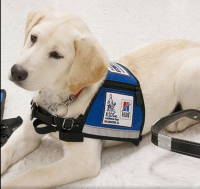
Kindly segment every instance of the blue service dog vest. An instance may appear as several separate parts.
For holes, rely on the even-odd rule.
[[[44,109],[32,101],[32,108],[31,119],[38,118],[33,123],[35,131],[40,134],[46,134],[52,132],[59,132],[59,139],[68,142],[83,142],[83,138],[86,137],[107,140],[127,141],[132,142],[136,145],[138,145],[140,140],[145,118],[145,108],[142,93],[139,82],[133,74],[126,68],[118,63],[110,62],[108,72],[104,82],[95,95],[88,107],[84,115],[80,114],[78,118],[63,118],[51,114]],[[46,127],[37,127],[41,124],[46,124]]]
[[[87,110],[85,114],[86,120],[83,128],[83,132],[85,137],[109,140],[126,141],[130,141],[137,145],[141,139],[141,135],[144,123],[145,115],[145,110],[143,98],[142,93],[139,82],[133,74],[126,68],[118,63],[110,62],[108,72],[104,83],[99,90],[93,99]]]

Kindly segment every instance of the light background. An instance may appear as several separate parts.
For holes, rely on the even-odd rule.
[[[53,6],[59,10],[71,12],[78,14],[88,25],[92,32],[97,38],[109,54],[111,60],[115,60],[135,48],[142,45],[166,39],[188,39],[200,43],[200,0],[114,0],[105,0],[103,1],[97,0],[18,0],[2,0],[1,47],[1,88],[6,89],[7,95],[4,118],[8,118],[15,117],[19,115],[23,118],[30,108],[29,104],[31,100],[32,93],[19,88],[9,81],[7,77],[9,71],[18,56],[23,45],[25,24],[28,13],[34,9],[46,6]],[[66,186],[58,187],[59,189],[70,188],[136,188],[141,187],[178,188],[200,188],[200,164],[199,159],[188,157],[163,150],[153,145],[150,141],[150,134],[147,134],[143,139],[139,147],[127,143],[120,146],[102,150],[102,168],[98,177],[84,180],[73,183]],[[1,180],[3,181],[7,180],[34,168],[49,164],[56,161],[62,157],[62,150],[56,143],[46,136],[42,141],[38,149],[10,168]],[[200,125],[197,125],[181,133],[173,135],[183,138],[195,140],[200,142]]]

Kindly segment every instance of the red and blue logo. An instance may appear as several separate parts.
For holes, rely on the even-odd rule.
[[[126,111],[129,112],[129,110],[131,103],[129,102],[124,101],[123,103],[123,107],[122,111]]]

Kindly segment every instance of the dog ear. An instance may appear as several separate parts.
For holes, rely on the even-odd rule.
[[[51,7],[47,7],[49,8],[44,8],[36,10],[30,12],[27,18],[27,20],[25,29],[25,33],[24,46],[25,44],[25,43],[30,32],[32,28],[36,25],[47,16],[47,13],[52,11],[55,10]]]
[[[96,39],[91,34],[90,36],[84,37],[76,37],[74,41],[75,53],[75,58],[69,73],[68,86],[70,91],[74,94],[78,93],[84,87],[95,83],[101,79],[107,74],[108,68],[108,58],[107,54],[103,48]]]

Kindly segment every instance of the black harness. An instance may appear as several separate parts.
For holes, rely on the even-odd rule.
[[[33,123],[34,128],[37,133],[40,134],[45,134],[53,132],[59,132],[59,139],[68,142],[83,142],[83,135],[82,131],[84,124],[85,120],[83,115],[81,113],[77,119],[71,118],[62,118],[51,114],[44,109],[33,102],[31,102],[32,107],[31,119],[36,118],[37,118]],[[45,127],[38,127],[42,125],[43,124],[45,124]]]

